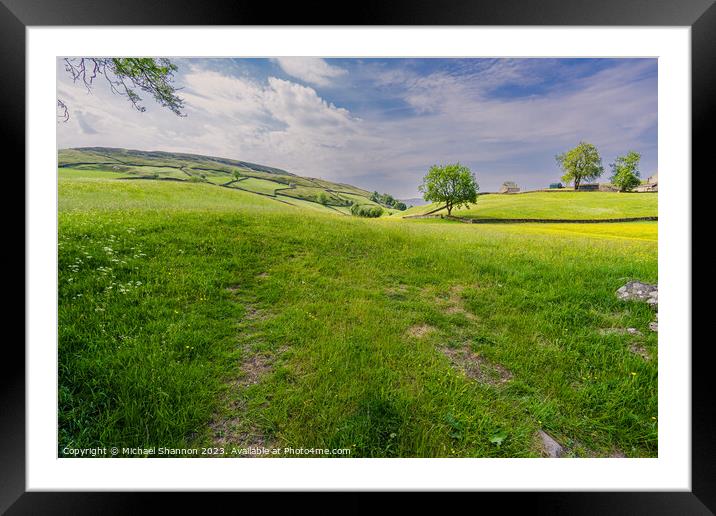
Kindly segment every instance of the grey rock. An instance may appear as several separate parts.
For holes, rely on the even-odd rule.
[[[649,329],[655,332],[658,332],[658,312],[656,312],[655,317],[655,321],[649,323]]]
[[[638,329],[634,328],[627,328],[626,331],[628,334],[635,335],[642,335],[640,331]]]
[[[540,429],[538,433],[542,443],[542,447],[544,454],[551,458],[558,458],[564,456],[564,448],[554,439],[545,432]]]
[[[653,285],[637,281],[631,281],[621,287],[616,291],[616,295],[619,299],[626,300],[644,301],[653,306],[658,306],[658,285]]]

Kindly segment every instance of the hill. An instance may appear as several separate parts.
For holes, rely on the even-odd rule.
[[[658,213],[657,195],[653,193],[577,192],[563,192],[532,192],[517,194],[485,194],[478,197],[477,203],[471,205],[466,208],[454,209],[452,215],[465,218],[486,219],[537,219],[596,220],[645,217],[656,217]],[[416,206],[394,216],[416,215],[428,213],[440,208],[440,202],[424,206]],[[433,212],[437,214],[447,214],[446,209]]]
[[[211,156],[172,152],[132,150],[120,148],[87,147],[83,148],[61,149],[58,153],[58,167],[68,172],[74,171],[85,173],[111,173],[114,179],[135,180],[139,179],[206,183],[252,193],[295,206],[346,215],[353,204],[374,206],[378,204],[370,199],[372,192],[348,184],[332,182],[324,179],[299,176],[279,168],[243,161]],[[383,205],[386,215],[396,211]]]

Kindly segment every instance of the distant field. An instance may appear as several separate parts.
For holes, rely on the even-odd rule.
[[[251,177],[231,185],[237,188],[270,195],[274,195],[275,190],[278,188],[282,188],[285,186],[275,182]]]
[[[629,279],[657,282],[657,224],[463,224],[445,220],[352,217],[304,199],[277,196],[295,207],[263,195],[204,183],[119,179],[122,173],[59,169],[58,259],[59,447],[119,446],[318,447],[351,449],[350,457],[537,457],[541,454],[536,432],[543,429],[558,440],[572,457],[658,456],[657,335],[648,329],[654,313],[643,303],[619,301],[613,293]],[[656,195],[623,195],[609,203],[611,213],[656,212]],[[527,195],[481,199],[477,207],[502,217]],[[555,213],[557,206],[544,210],[542,197],[533,197],[532,213]],[[623,207],[633,199],[654,205]],[[596,202],[602,194],[587,193],[586,203]]]
[[[341,197],[351,201],[356,204],[361,205],[375,206],[379,206],[379,204],[365,197],[353,194],[341,192],[339,195]]]
[[[294,197],[315,202],[317,202],[318,196],[322,193],[326,196],[328,205],[335,206],[340,206],[346,204],[345,200],[337,194],[325,190],[325,189],[317,187],[297,187],[292,189],[283,189],[278,193],[290,197]]]
[[[482,219],[536,218],[541,219],[602,219],[658,216],[657,194],[653,193],[642,194],[601,192],[537,192],[520,194],[488,194],[479,196],[477,202],[467,208],[453,209],[453,216]],[[426,206],[414,207],[405,211],[402,215],[421,214],[437,208],[441,205],[434,203]],[[436,213],[447,213],[445,209]]]
[[[309,201],[296,197],[292,197],[281,195],[280,193],[275,197],[292,205],[303,209],[307,209],[313,212],[318,212],[331,215],[336,215],[344,212],[340,212],[338,207],[330,207],[314,202]]]
[[[320,179],[310,178],[313,183],[317,185],[340,193],[344,193],[355,194],[355,195],[363,198],[370,197],[371,192],[358,188],[354,186],[342,183],[335,183]]]
[[[81,167],[73,168],[62,168],[58,170],[58,176],[60,180],[73,178],[87,180],[92,179],[96,179],[100,180],[105,179],[123,179],[135,177],[135,175],[126,173],[127,172],[79,168]]]

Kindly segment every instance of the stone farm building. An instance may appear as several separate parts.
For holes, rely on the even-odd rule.
[[[499,193],[517,193],[521,190],[520,189],[515,182],[509,181],[505,181],[502,185],[499,191]]]
[[[658,192],[658,173],[656,173],[649,177],[646,182],[633,189],[636,192]]]

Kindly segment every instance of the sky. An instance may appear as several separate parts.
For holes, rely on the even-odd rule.
[[[657,171],[657,59],[463,59],[384,59],[287,57],[266,59],[171,59],[179,67],[173,82],[185,103],[185,117],[178,117],[143,93],[145,112],[135,111],[127,99],[111,92],[106,82],[97,80],[89,92],[82,84],[74,84],[61,59],[57,63],[57,95],[69,108],[70,120],[56,124],[58,148],[97,146],[193,153],[237,159],[285,169],[298,175],[322,178],[391,194],[399,198],[419,197],[418,186],[430,166],[459,162],[473,170],[481,191],[497,191],[504,181],[514,181],[523,189],[544,188],[561,177],[554,157],[586,140],[597,147],[606,170],[600,181],[608,181],[610,162],[632,150],[641,154],[640,174],[644,179]]]

